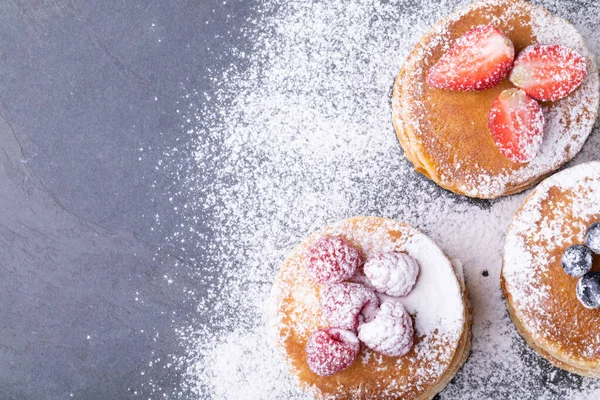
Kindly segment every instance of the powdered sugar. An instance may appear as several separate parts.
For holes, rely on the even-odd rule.
[[[407,296],[398,299],[409,312],[416,314],[415,325],[417,332],[460,332],[464,323],[463,310],[457,305],[463,303],[459,299],[461,292],[452,265],[445,255],[430,238],[422,234],[418,234],[411,237],[401,250],[405,252],[415,259],[420,267],[418,279],[416,284]]]
[[[309,0],[290,2],[268,0],[259,20],[250,21],[245,33],[256,45],[251,54],[240,54],[249,68],[214,74],[218,95],[209,100],[189,87],[181,105],[184,129],[190,133],[191,143],[171,152],[164,162],[176,183],[171,195],[186,205],[175,211],[183,226],[171,234],[171,245],[176,248],[187,246],[190,259],[180,266],[180,274],[200,274],[207,287],[187,287],[191,302],[198,302],[198,313],[184,326],[176,326],[182,342],[182,354],[174,358],[172,374],[183,373],[183,383],[170,398],[233,399],[307,399],[290,376],[283,359],[272,347],[266,331],[265,306],[275,274],[286,254],[309,233],[329,223],[355,214],[380,215],[408,222],[433,238],[449,255],[461,259],[474,308],[473,353],[453,383],[441,394],[442,399],[523,399],[592,398],[600,396],[595,381],[576,377],[550,367],[522,342],[508,318],[499,288],[502,242],[513,213],[525,197],[521,195],[492,202],[472,202],[446,192],[413,172],[411,164],[404,160],[390,123],[389,89],[405,56],[431,25],[467,1],[380,2],[371,0],[322,2]],[[600,49],[597,31],[598,4],[578,5],[555,1],[543,2],[575,22],[596,54]],[[576,161],[596,158],[600,148],[595,134]],[[212,231],[202,233],[197,226],[208,218]],[[563,44],[578,40],[563,32],[557,33]],[[416,324],[427,320],[416,316]]]

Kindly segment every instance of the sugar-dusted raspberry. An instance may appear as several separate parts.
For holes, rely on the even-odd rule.
[[[326,376],[334,374],[351,366],[354,362],[358,354],[360,347],[359,341],[355,334],[351,331],[340,329],[330,328],[315,332],[309,339],[306,346],[306,352],[307,362],[312,372],[321,376]]]
[[[373,321],[360,325],[358,329],[358,337],[365,345],[379,353],[384,355],[396,357],[404,355],[409,352],[413,345],[414,341],[414,334],[412,321],[410,316],[403,306],[399,303],[392,301],[386,301],[381,306],[380,310]]]
[[[363,263],[363,259],[359,251],[347,240],[341,237],[324,237],[314,243],[308,251],[309,260],[308,265],[308,271],[311,278],[317,282],[322,283],[337,283],[351,278],[355,273],[358,267]]]
[[[386,253],[381,253],[369,258],[365,264],[364,269],[365,274],[370,281],[372,286],[379,292],[394,297],[406,296],[412,289],[416,281],[419,271],[419,266],[417,262],[414,258],[407,254],[399,252],[388,252]]]
[[[343,282],[325,286],[321,292],[321,300],[320,302],[323,313],[333,327],[351,330],[355,330],[361,321],[370,321],[376,313],[379,306],[379,300],[374,291],[360,284],[356,283]]]

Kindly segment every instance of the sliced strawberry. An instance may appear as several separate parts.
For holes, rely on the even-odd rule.
[[[587,66],[585,58],[573,50],[559,45],[536,45],[528,47],[520,53],[515,62],[509,79],[518,87],[522,89],[530,96],[541,101],[555,101],[566,97],[579,86],[587,75]]]
[[[448,89],[460,91],[484,90],[498,85],[508,74],[512,68],[515,54],[513,43],[503,32],[493,26],[478,26],[460,37],[427,73],[426,81],[430,86],[441,89]]]
[[[542,110],[538,102],[527,95],[523,90],[515,89],[508,89],[500,93],[494,102],[488,116],[488,126],[499,151],[510,160],[517,163],[525,163],[531,161],[536,155],[541,145],[544,131],[544,118]]]

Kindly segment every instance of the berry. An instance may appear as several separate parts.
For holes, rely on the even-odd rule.
[[[494,102],[488,116],[488,126],[494,140],[500,152],[511,161],[518,163],[527,163],[535,157],[542,143],[544,131],[544,117],[540,105],[523,91],[518,89],[509,89],[500,93]]]
[[[311,371],[321,376],[328,376],[334,374],[351,366],[354,362],[358,354],[360,347],[359,341],[354,332],[340,329],[330,328],[315,332],[309,339],[306,345],[306,352],[307,362]]]
[[[576,291],[577,297],[579,300],[586,308],[593,309],[600,307],[600,273],[596,272],[588,272],[580,278],[577,284]]]
[[[353,283],[343,282],[329,285],[322,289],[320,302],[323,313],[333,327],[344,329],[354,330],[358,327],[359,323],[365,320],[371,320],[375,314],[379,306],[379,300],[374,291],[358,283]]]
[[[580,277],[589,272],[592,267],[592,255],[591,251],[587,246],[581,245],[575,245],[567,248],[562,255],[562,267],[567,274],[573,277]]]
[[[460,37],[427,73],[426,81],[430,86],[441,89],[447,89],[461,91],[471,91],[488,89],[497,85],[505,78],[512,68],[515,54],[513,43],[503,32],[493,26],[478,26]]]
[[[595,254],[600,254],[600,222],[596,222],[590,226],[586,232],[585,239],[586,244]]]
[[[322,283],[337,283],[349,279],[353,277],[357,269],[363,262],[360,252],[347,240],[341,237],[323,237],[315,243],[309,250],[308,272],[311,278],[317,282]]]
[[[409,352],[413,345],[414,341],[414,334],[412,320],[409,314],[401,304],[393,301],[386,301],[382,305],[374,320],[370,322],[360,325],[358,329],[358,336],[361,341],[370,348],[381,354],[394,357],[402,356]]]
[[[573,50],[559,45],[534,45],[528,47],[520,53],[515,61],[514,66],[509,79],[518,87],[522,89],[532,98],[542,101],[555,101],[566,97],[579,86],[587,75],[587,67],[585,58]]]
[[[414,258],[404,253],[398,252],[389,252],[387,253],[381,253],[368,259],[364,266],[364,272],[369,279],[373,287],[379,292],[395,297],[406,296],[412,289],[416,281],[419,271],[419,266]]]

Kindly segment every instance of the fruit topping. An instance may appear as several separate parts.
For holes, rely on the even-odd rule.
[[[587,75],[587,67],[585,58],[573,50],[559,45],[534,45],[528,47],[519,54],[514,63],[514,67],[510,75],[510,79],[514,85],[522,89],[532,98],[542,101],[555,101],[566,97],[579,86]]]
[[[376,313],[379,306],[379,300],[374,291],[362,285],[357,283],[342,282],[326,286],[322,289],[320,302],[323,313],[333,327],[354,330],[358,327],[359,322],[370,321]]]
[[[419,266],[415,259],[407,254],[399,252],[388,252],[378,254],[368,259],[364,266],[364,271],[374,288],[379,292],[395,297],[406,296],[412,289],[416,281],[419,271]]]
[[[335,283],[343,281],[353,277],[357,269],[363,262],[360,252],[347,240],[341,237],[324,237],[314,243],[308,251],[308,272],[311,278],[317,282],[322,283]]]
[[[306,345],[306,350],[307,362],[311,371],[321,376],[328,376],[334,374],[351,366],[354,362],[358,354],[360,347],[359,340],[353,332],[341,329],[330,328],[315,332],[309,339]]]
[[[488,125],[493,138],[500,152],[511,161],[518,163],[526,163],[532,160],[538,152],[542,142],[544,131],[544,118],[542,110],[539,104],[522,90],[516,89],[509,89],[500,93],[494,102],[488,116]]]
[[[505,78],[512,68],[515,54],[513,43],[503,32],[493,26],[479,26],[459,37],[450,48],[427,73],[426,81],[430,86],[441,89],[447,89],[461,91],[471,91],[488,89],[497,85]]]
[[[589,272],[592,267],[592,252],[587,246],[581,245],[574,245],[567,248],[562,255],[562,267],[567,274],[573,277],[580,277]]]
[[[590,226],[586,232],[585,238],[586,244],[595,254],[600,254],[600,222],[596,222]]]
[[[577,297],[579,300],[586,308],[593,309],[600,307],[600,273],[596,272],[589,272],[580,278],[577,284],[576,291]]]
[[[382,304],[380,309],[375,318],[370,322],[361,324],[358,329],[358,336],[361,341],[370,348],[381,354],[394,357],[401,356],[409,352],[413,345],[413,324],[410,316],[403,306],[399,303],[392,301],[387,301]]]

